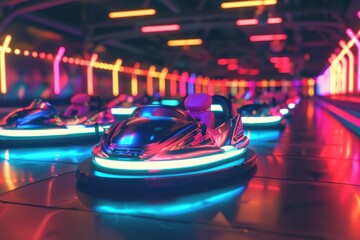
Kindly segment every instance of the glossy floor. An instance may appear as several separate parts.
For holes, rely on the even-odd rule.
[[[152,196],[134,199],[124,198],[111,199],[100,197],[92,197],[76,189],[75,170],[78,164],[90,155],[90,146],[86,146],[37,149],[4,149],[0,151],[0,239],[355,239],[360,239],[360,145],[359,138],[345,128],[327,112],[316,105],[313,100],[302,102],[285,130],[252,131],[246,132],[251,140],[251,146],[258,154],[259,158],[257,171],[254,177],[242,184],[230,184],[222,187],[199,192],[186,193],[175,196]]]

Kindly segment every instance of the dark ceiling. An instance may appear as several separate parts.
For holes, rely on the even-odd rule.
[[[263,8],[252,7],[235,9],[221,9],[220,5],[224,1],[210,0],[130,0],[126,1],[116,0],[49,0],[45,1],[25,0],[2,0],[0,4],[1,14],[0,34],[4,34],[15,24],[19,26],[33,26],[60,34],[78,43],[84,53],[91,53],[100,49],[107,49],[105,57],[103,52],[100,58],[112,60],[118,57],[124,58],[124,65],[130,65],[137,61],[150,65],[165,66],[172,70],[187,71],[192,72],[213,78],[244,79],[288,79],[317,76],[325,67],[329,56],[338,46],[339,40],[346,39],[345,29],[349,27],[355,29],[359,24],[356,15],[360,7],[360,0],[279,0],[275,6],[267,6]],[[112,11],[134,10],[142,8],[154,8],[157,12],[155,16],[139,17],[128,19],[109,19],[108,14]],[[181,30],[176,32],[158,33],[141,33],[140,28],[147,25],[175,24],[181,25]],[[241,69],[260,69],[259,75],[249,76],[245,71],[228,70],[226,66],[218,65],[217,60],[221,58],[236,58]],[[269,60],[272,56],[288,56],[293,66],[291,73],[280,73]],[[235,24],[237,19],[259,18],[260,23],[271,17],[281,17],[284,21],[280,24],[260,24],[252,26],[239,26]],[[182,47],[167,47],[167,41],[180,38],[201,38],[203,42],[202,46]],[[281,34],[288,35],[287,41],[263,42],[251,42],[248,36],[264,34]]]

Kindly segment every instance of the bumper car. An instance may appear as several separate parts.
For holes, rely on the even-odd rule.
[[[31,102],[29,106],[12,111],[0,120],[0,141],[2,146],[14,147],[19,146],[27,146],[55,144],[62,144],[78,142],[91,141],[95,142],[98,141],[102,133],[116,121],[109,110],[103,107],[103,101],[98,97],[93,97],[86,94],[79,94],[72,97],[70,105],[63,114],[59,114],[56,108],[48,102],[41,99],[37,99]]]
[[[244,134],[240,115],[236,111],[229,99],[222,96],[215,96],[211,97],[205,94],[195,94],[188,97],[185,101],[186,110],[164,105],[148,105],[136,108],[130,118],[122,122],[118,122],[106,130],[98,144],[93,147],[92,152],[93,156],[80,164],[76,174],[79,187],[131,187],[158,188],[189,185],[194,185],[207,183],[211,180],[219,181],[233,177],[238,178],[255,167],[257,157],[254,151],[247,148],[249,141]]]
[[[255,104],[245,105],[238,109],[238,112],[241,116],[243,124],[245,129],[267,129],[280,128],[284,128],[286,124],[286,120],[284,118],[283,114],[280,113],[278,107],[273,107],[269,104],[265,104],[253,103]]]

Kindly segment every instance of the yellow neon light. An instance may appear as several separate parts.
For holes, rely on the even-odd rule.
[[[348,77],[349,81],[348,89],[349,93],[353,93],[354,89],[354,56],[350,49],[347,47],[344,41],[340,41],[339,43],[342,48],[345,49],[345,53],[347,54],[349,59],[349,63],[348,68],[349,66],[349,74],[348,72],[349,79]]]
[[[175,46],[185,46],[196,45],[200,45],[204,42],[200,39],[181,39],[177,40],[169,40],[167,44],[172,47]]]
[[[165,81],[168,71],[168,69],[167,68],[163,68],[161,71],[159,79],[159,90],[160,96],[164,97],[166,94],[166,85]]]
[[[114,96],[118,96],[119,94],[119,72],[122,62],[122,60],[121,59],[117,59],[114,66],[113,67],[112,72],[113,88],[113,94]]]
[[[152,67],[151,65],[148,71],[147,78],[147,92],[148,96],[153,96],[154,92],[153,91],[153,79],[154,73],[156,69],[156,67],[152,65]]]
[[[11,35],[7,35],[0,49],[0,80],[1,90],[0,90],[2,94],[6,94],[7,93],[6,72],[5,57],[5,53],[8,52],[8,47],[10,43],[11,39]]]
[[[344,94],[346,91],[346,83],[347,75],[348,63],[346,58],[343,58],[340,60],[341,64],[341,69],[342,73],[340,78],[339,80],[340,88],[339,86],[340,92],[340,93]]]
[[[252,7],[266,5],[273,5],[277,4],[277,0],[257,0],[259,1],[254,0],[256,1],[245,1],[227,2],[223,2],[220,7],[224,9],[235,8]]]
[[[96,54],[92,54],[90,62],[87,68],[87,91],[89,95],[93,95],[94,94],[93,77],[93,68],[95,64],[98,57],[98,55]]]
[[[134,70],[131,76],[131,92],[133,96],[139,95],[138,94],[138,83],[137,74],[139,73],[139,69],[140,65],[139,63],[135,63],[134,68]]]
[[[140,10],[132,10],[128,11],[110,12],[109,14],[109,18],[122,18],[131,17],[148,16],[157,14],[155,9],[142,9]]]

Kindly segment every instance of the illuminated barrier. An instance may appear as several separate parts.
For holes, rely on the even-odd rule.
[[[136,62],[134,66],[134,70],[131,76],[131,92],[132,96],[134,96],[138,95],[138,82],[137,75],[138,75],[140,71],[139,72],[140,63]]]
[[[355,83],[358,86],[357,91],[360,92],[360,66],[359,62],[360,58],[360,44],[359,40],[360,32],[359,30],[355,35],[350,28],[345,31],[351,39],[346,44],[344,40],[339,41],[339,44],[342,49],[338,55],[332,54],[329,59],[330,65],[322,74],[318,76],[317,81],[317,89],[319,95],[328,95],[339,94],[354,93],[355,89]],[[357,73],[357,83],[355,81],[354,72],[355,74],[354,66],[355,64],[354,55],[351,49],[355,44],[358,50]]]
[[[183,72],[181,76],[180,83],[180,95],[181,97],[185,97],[187,93],[186,92],[186,83],[188,82],[189,74],[187,72]]]
[[[60,62],[65,52],[65,48],[64,47],[60,47],[55,57],[55,59],[53,63],[53,67],[54,81],[54,92],[56,95],[60,94],[61,90],[60,77]]]
[[[176,70],[174,70],[170,77],[170,95],[171,97],[175,97],[177,94],[177,85],[178,75],[178,71]]]
[[[351,39],[354,39],[356,47],[357,47],[358,58],[357,59],[357,91],[360,92],[360,42],[356,35],[355,34],[351,29],[347,29],[346,32]],[[358,14],[359,16],[359,12],[360,12],[359,10]]]
[[[149,71],[148,69],[147,80],[147,92],[148,96],[153,96],[154,92],[153,91],[153,81],[154,73],[156,69],[155,66],[150,66]]]
[[[114,66],[113,65],[112,76],[112,80],[113,94],[114,96],[118,96],[119,94],[119,73],[122,62],[122,60],[121,59],[117,59]]]
[[[165,81],[168,71],[168,69],[167,68],[163,68],[161,71],[159,78],[159,92],[161,97],[165,97],[166,93],[166,85]]]
[[[159,78],[159,88],[161,96],[169,95],[174,97],[178,94],[183,97],[189,94],[204,92],[210,95],[219,94],[227,95],[229,91],[234,95],[245,92],[245,88],[250,88],[255,91],[255,87],[266,87],[270,86],[272,91],[276,87],[281,87],[285,89],[290,86],[289,82],[272,80],[253,81],[239,80],[235,79],[231,80],[226,79],[220,80],[211,79],[208,77],[200,76],[196,77],[195,73],[190,76],[186,71],[180,74],[175,70],[169,75],[166,67],[162,68],[161,72],[156,72],[155,66],[152,66],[147,70],[140,69],[140,64],[138,63],[133,67],[129,67],[123,66],[123,60],[117,59],[114,64],[97,61],[99,55],[93,54],[90,60],[64,56],[65,48],[60,47],[56,55],[49,53],[17,49],[12,50],[8,47],[12,36],[8,35],[0,49],[0,84],[2,94],[6,94],[7,90],[5,58],[6,53],[12,53],[19,56],[22,52],[23,56],[43,59],[47,61],[53,61],[54,81],[54,95],[60,94],[62,85],[60,75],[60,62],[64,63],[87,67],[87,91],[89,95],[94,95],[94,76],[93,69],[100,69],[112,71],[112,94],[119,97],[120,91],[119,73],[131,74],[131,95],[138,95],[138,76],[146,76],[147,93],[150,97],[154,94],[153,77]],[[236,63],[238,59],[218,59],[218,64],[229,64]],[[295,84],[306,86],[306,85],[313,86],[313,82],[310,78],[307,82],[297,83],[298,80],[292,81]],[[259,69],[247,69],[247,75],[255,75],[259,74]],[[166,91],[167,87],[166,80],[170,81],[170,91]],[[309,95],[313,94],[314,90],[308,89]],[[336,73],[340,72],[337,69]]]
[[[0,81],[1,91],[0,91],[2,94],[6,94],[7,90],[6,73],[5,54],[11,51],[8,47],[10,43],[11,39],[11,35],[7,35],[0,49]]]
[[[89,65],[87,67],[87,91],[89,95],[93,95],[94,94],[94,90],[93,73],[93,68],[96,61],[98,57],[98,55],[97,54],[93,54],[91,57],[91,59]]]

